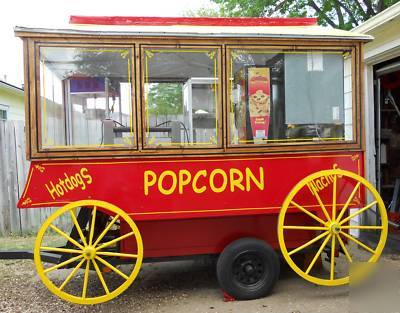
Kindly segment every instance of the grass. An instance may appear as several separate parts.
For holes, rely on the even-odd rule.
[[[22,236],[13,235],[5,237],[0,237],[0,250],[29,250],[33,251],[34,246],[36,238],[36,235],[30,235]],[[60,236],[56,235],[47,235],[46,238],[46,244],[55,244],[53,246],[66,244],[62,237],[60,242]]]

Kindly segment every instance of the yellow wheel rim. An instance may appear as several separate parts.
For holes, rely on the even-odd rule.
[[[131,218],[123,211],[117,207],[107,202],[94,200],[83,200],[68,204],[55,212],[44,222],[38,233],[34,250],[34,260],[39,277],[50,291],[64,300],[79,304],[94,304],[108,301],[116,297],[128,288],[138,275],[143,259],[143,246],[140,232]],[[69,219],[70,223],[75,226],[80,239],[74,239],[52,223],[60,218]],[[73,247],[52,247],[43,244],[44,236],[50,232],[66,240]],[[110,250],[123,240],[135,240],[137,252],[133,254]],[[43,262],[41,256],[42,252],[66,254],[66,260],[56,265]],[[83,208],[90,210],[89,227],[80,227],[76,215],[76,208]],[[134,263],[133,268],[126,273],[111,264],[110,258],[130,260]],[[106,235],[112,231],[119,224],[127,225],[125,234],[108,241]],[[104,269],[123,280],[120,284],[111,283],[107,284],[106,273],[102,273],[101,269]],[[103,229],[96,228],[96,222],[99,217],[101,211],[110,215]],[[96,295],[88,294],[93,276],[101,283],[95,288]],[[73,279],[81,284],[76,293],[67,290]],[[54,279],[50,275],[65,274],[66,277]],[[83,276],[78,274],[83,271]]]
[[[278,239],[282,254],[289,265],[298,275],[311,282],[319,285],[334,286],[350,283],[350,269],[347,274],[338,275],[335,271],[339,258],[338,250],[344,255],[340,258],[350,267],[355,263],[354,257],[349,251],[349,247],[345,244],[351,244],[356,246],[367,253],[365,262],[370,263],[376,262],[381,254],[387,238],[388,224],[386,209],[378,192],[367,180],[360,176],[351,172],[337,169],[316,172],[302,179],[289,193],[284,202],[278,218]],[[314,238],[295,248],[287,249],[286,236],[289,231],[298,232],[315,232]],[[373,209],[376,205],[375,214],[379,214],[381,224],[368,226],[352,225],[351,221],[361,214]],[[373,249],[351,234],[351,230],[379,232],[377,244]],[[357,193],[361,194],[362,189],[369,193],[367,205],[357,209],[354,213],[349,213],[352,203],[356,198]],[[313,207],[318,207],[318,214],[296,200],[296,196],[300,198],[307,191],[314,196],[316,205]],[[304,267],[295,262],[295,256],[312,247],[313,249],[311,262]],[[297,222],[286,222],[294,212],[307,215],[307,219],[313,222],[312,225],[293,225]],[[324,252],[328,258],[326,274],[313,273],[313,268]],[[315,184],[318,180],[323,182],[329,189],[325,190],[325,201],[331,201],[325,204]],[[346,184],[351,183],[351,187],[344,198],[348,199],[342,203],[337,203],[338,195],[343,191]],[[365,265],[357,275],[358,279],[367,274]],[[321,189],[325,188],[320,184]]]

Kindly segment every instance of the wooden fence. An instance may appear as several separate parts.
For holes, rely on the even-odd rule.
[[[0,121],[0,236],[13,234],[18,235],[24,235],[36,233],[42,223],[55,210],[50,208],[18,209],[16,206],[19,198],[23,191],[29,169],[29,161],[26,161],[25,148],[25,143],[24,122],[20,121]],[[68,222],[64,221],[59,226],[65,229]]]

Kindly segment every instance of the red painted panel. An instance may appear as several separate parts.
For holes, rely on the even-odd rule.
[[[277,214],[272,215],[260,215],[194,219],[151,221],[139,221],[137,224],[142,236],[144,249],[144,254],[145,258],[156,257],[193,255],[200,254],[218,254],[230,243],[240,238],[247,237],[257,238],[265,241],[271,245],[274,249],[278,250],[279,246],[277,236]],[[292,248],[297,247],[313,238],[313,231],[288,231],[285,238],[288,248]],[[297,224],[306,225],[313,225],[313,221],[309,217],[304,214],[292,214],[288,220],[288,225],[294,220]],[[134,241],[126,239],[121,242],[121,250],[127,253],[136,253],[136,245]],[[122,233],[126,233],[125,225],[123,225]]]
[[[327,154],[257,156],[253,157],[221,157],[193,159],[176,158],[166,159],[146,159],[96,160],[32,162],[27,184],[18,206],[22,208],[50,206],[60,206],[72,201],[87,199],[95,199],[111,202],[132,215],[137,220],[173,219],[201,217],[274,213],[278,212],[286,196],[296,183],[306,176],[317,171],[336,167],[358,173],[363,176],[362,153],[343,153]],[[316,205],[315,199],[307,189],[300,199],[303,205]],[[344,201],[350,187],[344,189],[338,201]],[[319,194],[324,198],[324,190]],[[325,192],[327,198],[332,194]]]
[[[277,217],[284,199],[296,183],[306,176],[320,170],[335,168],[340,168],[363,175],[363,155],[360,151],[351,153],[336,153],[289,155],[198,158],[138,159],[60,161],[32,162],[25,190],[18,204],[21,208],[49,206],[60,206],[68,202],[85,199],[96,199],[111,202],[132,215],[143,237],[145,257],[157,257],[220,253],[228,243],[243,237],[254,237],[267,241],[273,248],[278,249],[277,230]],[[329,211],[332,194],[332,184],[329,177],[323,177],[304,188],[293,198],[296,202],[323,217],[315,198],[311,193],[316,190]],[[310,231],[288,230],[285,235],[285,241],[288,249],[297,247],[311,239],[314,233]],[[313,225],[315,221],[295,208],[290,208],[285,221],[285,225]],[[348,184],[344,179],[337,183],[338,209],[342,207],[354,187],[354,183]],[[135,242],[129,238],[121,242],[121,250],[125,252],[135,252]],[[359,202],[364,203],[362,190],[355,198]],[[127,232],[126,225],[121,224],[121,234]],[[353,206],[361,204],[356,202]]]
[[[83,24],[102,25],[149,26],[163,26],[182,25],[205,26],[288,26],[309,26],[316,25],[318,19],[314,18],[271,18],[249,17],[178,17],[141,17],[119,16],[78,16],[72,15],[70,18],[70,24]]]

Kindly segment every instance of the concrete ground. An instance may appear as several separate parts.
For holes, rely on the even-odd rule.
[[[215,269],[211,262],[197,261],[186,261],[145,264],[136,280],[130,288],[117,298],[107,303],[93,306],[82,306],[71,304],[59,299],[50,293],[42,283],[36,274],[33,260],[6,260],[0,261],[0,312],[10,313],[25,312],[75,312],[139,312],[148,313],[152,312],[181,313],[210,312],[208,313],[227,312],[253,313],[257,312],[280,313],[316,313],[320,312],[329,313],[344,312],[365,313],[391,313],[400,312],[400,256],[390,254],[383,257],[380,263],[385,270],[383,275],[377,275],[382,279],[368,283],[360,292],[347,286],[337,287],[322,287],[311,284],[299,277],[290,269],[284,268],[273,294],[265,298],[249,301],[224,302],[215,274]]]

